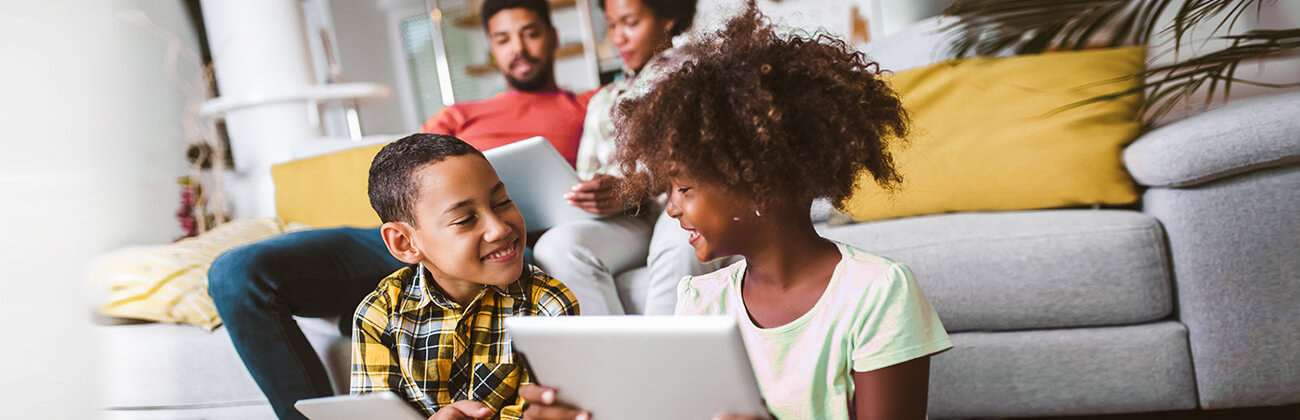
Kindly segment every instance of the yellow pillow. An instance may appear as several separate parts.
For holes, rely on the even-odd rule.
[[[221,322],[207,288],[207,272],[214,259],[227,250],[286,232],[302,228],[297,225],[286,224],[276,219],[259,218],[236,220],[219,226],[197,237],[188,238],[166,246],[143,248],[131,248],[101,257],[92,265],[91,274],[96,283],[104,287],[106,296],[98,311],[103,315],[161,322],[191,324],[211,331],[220,326]]]
[[[997,58],[975,58],[950,61],[894,74],[889,81],[911,114],[913,134],[908,145],[893,150],[896,164],[904,178],[903,188],[896,194],[886,193],[866,174],[859,178],[859,188],[843,207],[857,222],[947,212],[1021,210],[1097,204],[1119,205],[1136,201],[1135,185],[1121,162],[1121,150],[1138,135],[1140,95],[1131,95],[1118,100],[1092,104],[1052,114],[1057,108],[1099,95],[1121,91],[1137,85],[1141,80],[1099,83],[1131,75],[1144,70],[1145,48],[1132,47]]]
[[[317,228],[346,226],[359,227],[375,227],[382,223],[370,205],[367,191],[368,171],[374,157],[385,144],[376,144],[293,161],[273,166],[272,175],[276,191],[277,216],[286,221],[305,224]]]

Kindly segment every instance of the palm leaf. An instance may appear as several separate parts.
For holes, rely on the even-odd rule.
[[[1207,86],[1206,106],[1212,102],[1219,85],[1223,88],[1222,100],[1227,101],[1232,82],[1272,88],[1300,87],[1300,83],[1266,83],[1235,77],[1235,72],[1242,61],[1277,56],[1300,49],[1300,28],[1284,30],[1254,30],[1241,34],[1220,37],[1234,42],[1228,47],[1173,63],[1149,68],[1142,72],[1131,76],[1090,84],[1079,88],[1135,79],[1144,80],[1138,85],[1125,90],[1091,98],[1056,109],[1055,113],[1094,103],[1119,99],[1129,95],[1147,93],[1142,106],[1142,114],[1148,128],[1174,109],[1180,103],[1186,103],[1202,86]]]

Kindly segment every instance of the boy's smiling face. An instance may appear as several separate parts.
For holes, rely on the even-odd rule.
[[[406,234],[414,251],[418,251],[420,262],[429,269],[437,283],[455,300],[472,299],[484,285],[505,286],[518,279],[522,270],[526,231],[523,216],[511,200],[493,168],[484,158],[476,155],[451,156],[439,162],[424,164],[411,174],[418,193],[413,209],[416,225],[405,225]]]

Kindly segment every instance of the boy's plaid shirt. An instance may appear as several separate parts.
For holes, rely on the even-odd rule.
[[[518,385],[532,381],[522,365],[517,363],[502,320],[510,316],[545,316],[578,315],[579,309],[576,297],[562,284],[532,265],[526,265],[519,280],[503,288],[488,286],[465,308],[449,299],[439,288],[430,288],[431,277],[422,266],[413,265],[399,270],[381,281],[377,289],[366,297],[357,308],[353,321],[352,342],[351,394],[392,391],[404,397],[428,416],[451,402],[468,399],[481,402],[497,413],[493,418],[519,419],[522,415],[524,401],[517,396]]]

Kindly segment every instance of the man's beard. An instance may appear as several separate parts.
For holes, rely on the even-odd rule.
[[[510,87],[518,91],[533,92],[540,90],[546,87],[553,76],[553,64],[540,68],[536,75],[531,78],[522,80],[516,79],[506,72],[506,77],[507,82]]]

